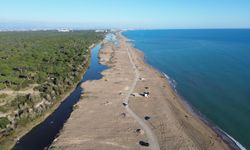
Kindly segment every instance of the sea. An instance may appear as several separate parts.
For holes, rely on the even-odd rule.
[[[171,29],[169,30],[130,30],[122,33],[134,44],[134,47],[142,51],[145,55],[145,61],[147,63],[166,75],[176,92],[196,110],[200,114],[209,122],[215,125],[227,135],[234,140],[237,145],[242,149],[250,149],[250,29]]]

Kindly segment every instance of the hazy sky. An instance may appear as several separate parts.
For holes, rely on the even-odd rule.
[[[80,26],[88,28],[103,27],[132,28],[250,28],[250,0],[0,0],[0,26],[17,25],[24,25],[71,26]]]

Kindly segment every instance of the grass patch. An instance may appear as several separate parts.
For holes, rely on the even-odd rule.
[[[9,95],[7,94],[0,94],[0,99],[3,99],[7,97]]]
[[[0,128],[2,129],[6,128],[6,126],[10,123],[7,117],[0,117]]]

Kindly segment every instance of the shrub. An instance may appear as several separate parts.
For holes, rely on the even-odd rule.
[[[6,126],[11,122],[5,117],[0,117],[0,128],[2,129],[6,128]]]

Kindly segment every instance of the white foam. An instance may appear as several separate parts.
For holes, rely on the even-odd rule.
[[[168,81],[173,88],[175,92],[176,91],[177,93],[176,88],[176,84],[177,84],[175,80],[170,78],[166,73],[162,72],[162,73]]]
[[[221,129],[220,130],[232,140],[241,150],[248,150],[236,140],[231,136]]]
[[[170,79],[168,75],[163,72],[163,75],[169,80]]]

